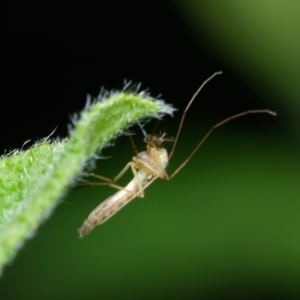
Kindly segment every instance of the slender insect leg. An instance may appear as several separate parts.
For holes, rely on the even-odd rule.
[[[131,167],[134,177],[136,178],[139,186],[139,193],[136,195],[139,197],[144,197],[144,193],[143,189],[142,184],[139,178],[135,167],[133,162],[129,162],[125,167],[117,176],[114,180],[112,180],[108,178],[97,174],[91,173],[86,172],[87,174],[96,178],[104,180],[109,182],[93,182],[76,186],[77,187],[90,186],[88,185],[95,186],[108,186],[121,190],[126,190],[125,188],[115,184],[114,182],[115,182],[120,179],[129,168],[130,167]],[[130,192],[131,194],[131,190],[126,192]]]
[[[114,188],[119,190],[126,189],[123,187],[115,184],[114,180],[97,174],[89,172],[83,172],[86,174],[92,177],[106,181],[107,182],[90,182],[76,185],[74,188],[78,188],[90,186],[106,186]]]
[[[132,136],[128,137],[130,138],[130,141],[136,156],[139,154],[137,153],[139,153],[137,148],[135,144]]]
[[[85,183],[77,185],[73,188],[77,189],[78,188],[90,186],[90,187],[99,186],[106,186],[114,188],[120,190],[127,190],[124,187],[117,185],[112,182],[88,182],[90,183]]]
[[[124,190],[128,192],[129,193],[131,193],[131,191],[126,190],[125,187],[120,186],[114,183],[121,178],[123,174],[127,171],[129,167],[132,163],[130,161],[121,172],[115,179],[115,180],[108,178],[94,173],[88,172],[84,172],[90,176],[106,181],[107,182],[91,182],[77,185],[73,188],[78,188],[90,186],[106,186],[114,188],[120,190]],[[141,197],[142,196],[137,195],[137,197]]]
[[[133,168],[132,170],[134,174],[134,175],[137,179],[139,186],[140,190],[138,194],[135,196],[140,197],[144,197],[144,190],[156,180],[159,176],[156,174],[151,178],[147,184],[143,187],[141,182],[140,181],[139,177],[138,177],[136,169],[135,169],[133,165],[132,168]],[[143,196],[139,194],[141,194],[142,192]]]
[[[155,176],[160,178],[162,179],[169,180],[169,177],[165,170],[162,166],[158,164],[156,167],[161,171],[159,172],[153,168],[148,164],[143,161],[144,160],[136,159],[135,162],[139,167],[140,168],[141,168],[148,171],[148,173],[153,174],[155,174]],[[158,161],[158,160],[159,159],[155,160]]]
[[[184,162],[174,171],[170,177],[171,180],[184,166],[185,166],[197,151],[211,134],[215,129],[234,119],[241,117],[248,114],[252,114],[265,113],[269,114],[273,116],[276,116],[276,113],[270,110],[264,109],[260,110],[251,110],[240,113],[227,118],[213,126],[206,134],[201,140],[195,148]]]
[[[108,178],[94,173],[86,172],[84,173],[88,174],[88,175],[102,180],[113,183],[116,182],[122,177],[132,164],[132,162],[129,162],[115,178],[113,179]]]
[[[128,162],[130,163],[127,163],[125,167],[121,171],[114,179],[113,181],[116,182],[123,176],[132,164],[132,162]]]
[[[102,183],[97,184],[105,186],[104,185],[112,187],[114,187],[121,190],[123,189],[130,193],[131,193],[131,191],[127,191],[124,187],[119,186],[115,184],[126,172],[129,168],[130,166],[132,170],[134,176],[137,180],[139,188],[139,192],[137,195],[137,197],[144,197],[144,191],[142,185],[142,184],[139,178],[135,167],[133,162],[129,162],[117,176],[112,180],[106,177],[98,175],[93,173],[89,173],[90,175],[103,180],[110,181],[106,183],[108,184]]]
[[[86,174],[92,177],[94,177],[98,179],[99,179],[109,182],[114,182],[114,180],[107,177],[102,176],[94,173],[88,172],[83,172]]]
[[[179,138],[179,136],[181,132],[182,126],[184,122],[186,114],[189,109],[189,108],[197,96],[206,84],[212,79],[216,76],[222,74],[222,71],[218,71],[220,72],[216,72],[203,82],[196,92],[195,92],[193,96],[189,102],[183,113],[177,132],[173,145],[173,146],[169,155],[169,162],[173,155]]]
[[[139,191],[136,196],[138,197],[142,197],[143,199],[144,195],[144,190],[142,186],[142,184],[138,175],[138,173],[135,167],[134,168],[134,163],[131,163],[131,168],[135,178],[136,178],[138,184],[139,190]]]
[[[108,178],[94,173],[88,172],[84,172],[85,174],[89,176],[94,177],[101,180],[105,181],[107,181],[102,183],[100,182],[90,182],[78,184],[74,187],[72,188],[78,188],[90,186],[107,186],[112,187],[118,189],[122,189],[124,188],[115,184],[114,183],[113,179]]]
[[[151,136],[153,136],[157,130],[158,126],[160,122],[160,120],[157,120],[155,125],[151,133]]]

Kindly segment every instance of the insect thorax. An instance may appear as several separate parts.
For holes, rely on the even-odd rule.
[[[148,165],[155,169],[159,168],[164,170],[166,167],[168,163],[168,154],[166,150],[167,149],[161,148],[162,149],[157,149],[153,147],[149,147],[148,150],[149,151],[145,151],[138,153],[137,158],[143,161],[143,163],[144,163]]]

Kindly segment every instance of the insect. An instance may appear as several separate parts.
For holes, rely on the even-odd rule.
[[[159,136],[152,134],[145,136],[144,141],[147,144],[146,151],[137,153],[133,140],[131,140],[135,150],[136,154],[131,161],[125,167],[113,181],[105,177],[90,173],[89,174],[105,182],[93,182],[92,185],[107,185],[120,190],[108,198],[93,210],[83,224],[78,230],[81,238],[87,235],[94,227],[103,223],[111,217],[132,200],[138,197],[144,197],[144,190],[158,178],[169,180],[173,178],[190,160],[205,141],[215,129],[234,119],[241,117],[248,114],[267,113],[276,117],[276,113],[268,109],[254,110],[249,110],[230,117],[216,124],[210,129],[183,163],[169,176],[165,170],[174,153],[186,114],[194,100],[206,84],[213,78],[223,72],[216,72],[206,80],[202,84],[195,93],[185,109],[181,118],[175,139],[167,139],[163,133]],[[130,167],[134,177],[124,188],[117,185],[116,183],[124,174]],[[163,146],[164,142],[174,142],[169,155]]]

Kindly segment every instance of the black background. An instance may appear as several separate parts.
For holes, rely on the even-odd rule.
[[[152,96],[162,95],[162,98],[182,111],[188,100],[204,79],[216,71],[223,70],[224,75],[210,83],[209,89],[204,89],[199,100],[199,105],[193,107],[189,114],[199,118],[211,115],[217,120],[242,110],[260,107],[259,100],[247,90],[243,90],[243,85],[217,57],[212,57],[208,48],[195,40],[187,27],[188,20],[182,19],[171,3],[160,1],[137,2],[133,1],[119,2],[111,1],[92,6],[85,4],[42,5],[41,7],[26,3],[11,4],[6,13],[6,23],[2,37],[1,72],[1,116],[0,120],[1,136],[0,153],[21,147],[26,140],[36,141],[40,138],[47,136],[57,127],[53,137],[67,137],[67,126],[70,116],[84,107],[87,94],[97,95],[101,87],[108,89],[122,89],[124,80],[131,80],[135,83],[142,83],[142,88],[149,89]]]

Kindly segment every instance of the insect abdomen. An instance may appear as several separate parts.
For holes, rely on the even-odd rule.
[[[132,200],[136,197],[139,190],[137,185],[131,182],[132,186],[128,185],[125,189],[120,191],[107,199],[95,208],[90,214],[83,224],[78,230],[81,238],[88,234],[94,227],[103,223],[111,217]]]

